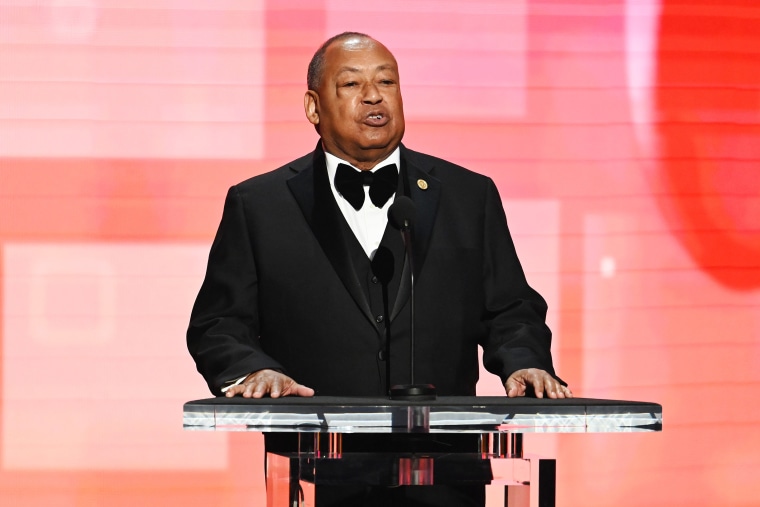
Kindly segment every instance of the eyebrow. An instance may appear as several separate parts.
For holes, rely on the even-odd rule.
[[[361,68],[345,66],[338,69],[338,74],[345,72],[361,72]],[[381,70],[394,69],[394,66],[391,64],[383,64],[378,66],[373,70]]]

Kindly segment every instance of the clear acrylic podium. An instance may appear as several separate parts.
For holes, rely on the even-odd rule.
[[[505,505],[512,507],[554,507],[556,460],[524,455],[522,441],[523,433],[567,433],[652,432],[662,430],[662,406],[656,403],[576,398],[562,400],[496,397],[440,397],[436,400],[415,402],[373,398],[316,397],[311,398],[247,399],[238,397],[206,399],[188,402],[184,406],[183,422],[185,430],[250,431],[269,433],[297,433],[298,447],[290,452],[267,453],[267,506],[313,506],[314,485],[425,486],[435,484],[489,484],[505,486]],[[447,452],[431,451],[415,444],[416,437],[467,434],[472,447],[454,449]],[[409,442],[409,446],[351,447],[350,440],[361,439],[361,435],[378,435],[379,441],[391,433],[396,442]]]

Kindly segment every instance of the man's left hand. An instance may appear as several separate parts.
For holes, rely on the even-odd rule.
[[[554,399],[571,398],[573,397],[571,390],[567,387],[562,385],[558,380],[545,371],[537,368],[516,370],[507,380],[505,384],[506,393],[508,397],[512,397],[525,396],[529,387],[532,387],[536,397],[541,398],[546,397]]]

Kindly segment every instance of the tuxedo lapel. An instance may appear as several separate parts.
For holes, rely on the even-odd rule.
[[[412,230],[412,236],[414,256],[415,276],[415,281],[422,270],[429,247],[441,193],[441,182],[430,174],[434,166],[425,166],[418,164],[412,154],[401,144],[401,172],[400,185],[404,187],[399,189],[405,195],[411,198],[415,205],[416,215]],[[391,315],[392,319],[396,317],[403,306],[409,299],[411,291],[408,262],[405,261],[402,273],[402,278]]]
[[[292,168],[299,172],[287,181],[288,185],[302,212],[320,245],[346,289],[371,324],[378,330],[370,306],[357,275],[345,233],[344,220],[331,191],[325,161],[324,153],[319,146],[314,152],[311,165],[303,168]]]
[[[405,163],[407,176],[404,183],[408,185],[407,194],[415,204],[416,216],[412,229],[415,257],[415,276],[419,275],[423,268],[425,259],[429,248],[441,194],[441,182],[430,174],[434,166],[426,166],[418,165],[415,160],[402,145],[402,159]]]

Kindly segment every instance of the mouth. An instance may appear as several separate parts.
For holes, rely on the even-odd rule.
[[[365,117],[364,122],[367,125],[375,127],[380,127],[385,125],[388,123],[389,119],[387,115],[381,112],[374,112],[369,114]]]

